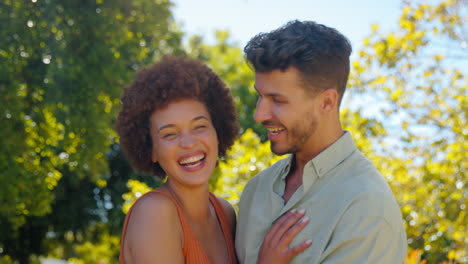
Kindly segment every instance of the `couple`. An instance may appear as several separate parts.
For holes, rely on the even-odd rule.
[[[193,60],[167,57],[151,67],[141,70],[132,84],[126,88],[122,100],[123,107],[119,115],[117,127],[123,149],[134,168],[167,179],[163,186],[144,195],[135,203],[127,215],[122,236],[120,261],[127,264],[164,263],[403,263],[406,251],[406,237],[398,205],[389,187],[381,175],[356,147],[349,132],[342,130],[339,117],[339,106],[344,93],[349,73],[350,42],[335,29],[309,21],[292,21],[277,30],[255,36],[244,49],[246,57],[255,70],[255,88],[259,96],[254,119],[266,127],[272,150],[277,155],[292,154],[252,178],[243,191],[237,224],[235,212],[229,203],[209,192],[208,182],[217,164],[217,160],[233,143],[239,131],[234,103],[229,91],[217,75],[199,62]]]

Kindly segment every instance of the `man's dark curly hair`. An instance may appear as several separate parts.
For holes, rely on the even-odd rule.
[[[239,132],[239,127],[233,100],[229,90],[218,76],[209,68],[198,61],[186,58],[164,57],[161,61],[138,72],[133,83],[126,87],[121,99],[122,107],[117,120],[116,129],[120,137],[120,144],[127,158],[136,170],[146,173],[151,173],[161,178],[165,178],[165,173],[158,163],[154,164],[151,159],[152,147],[152,142],[150,134],[150,117],[154,111],[158,110],[177,100],[184,99],[196,99],[205,105],[210,115],[218,137],[219,147],[219,156],[223,156],[232,145]]]
[[[302,21],[294,20],[275,30],[268,33],[261,33],[252,38],[244,48],[245,56],[248,61],[254,68],[256,72],[265,73],[275,70],[279,70],[284,71],[293,66],[300,72],[302,81],[308,90],[316,93],[331,88],[336,89],[340,96],[340,104],[346,87],[350,68],[350,64],[349,57],[352,51],[351,45],[347,38],[335,29],[310,21]]]

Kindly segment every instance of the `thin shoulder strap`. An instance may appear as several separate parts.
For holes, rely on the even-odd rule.
[[[210,193],[209,197],[212,204],[216,212],[223,233],[227,248],[229,257],[229,262],[227,263],[236,263],[235,248],[234,249],[233,237],[231,233],[231,227],[230,227],[228,219],[223,207],[218,199],[214,194]]]
[[[173,202],[176,207],[179,217],[183,231],[184,240],[183,245],[183,251],[185,256],[186,254],[187,246],[186,246],[190,239],[191,230],[188,222],[185,217],[181,208],[175,199],[171,195],[158,190],[151,190],[139,198],[131,207],[126,216],[124,224],[121,238],[120,257],[120,264],[124,264],[124,245],[125,237],[129,220],[134,207],[137,202],[147,195],[151,193],[156,193],[161,194],[168,198]]]

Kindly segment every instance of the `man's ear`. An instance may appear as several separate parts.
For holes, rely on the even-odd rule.
[[[332,88],[330,88],[322,92],[321,97],[321,102],[320,109],[325,112],[330,112],[336,109],[338,105],[339,97],[337,90]]]

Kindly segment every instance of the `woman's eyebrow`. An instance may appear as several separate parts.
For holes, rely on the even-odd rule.
[[[172,124],[165,124],[167,125],[162,125],[162,126],[158,128],[158,132],[164,129],[173,127],[176,125]],[[201,115],[199,116],[198,116],[192,119],[192,121],[196,121],[204,119],[208,121],[210,120],[206,117],[207,116]]]
[[[193,117],[193,121],[197,121],[201,119],[204,119],[209,121],[209,120],[206,116],[202,115],[198,116],[194,118]]]
[[[160,127],[159,126],[158,132],[162,130],[168,128],[176,126],[172,124],[166,124],[168,125],[164,125]]]

